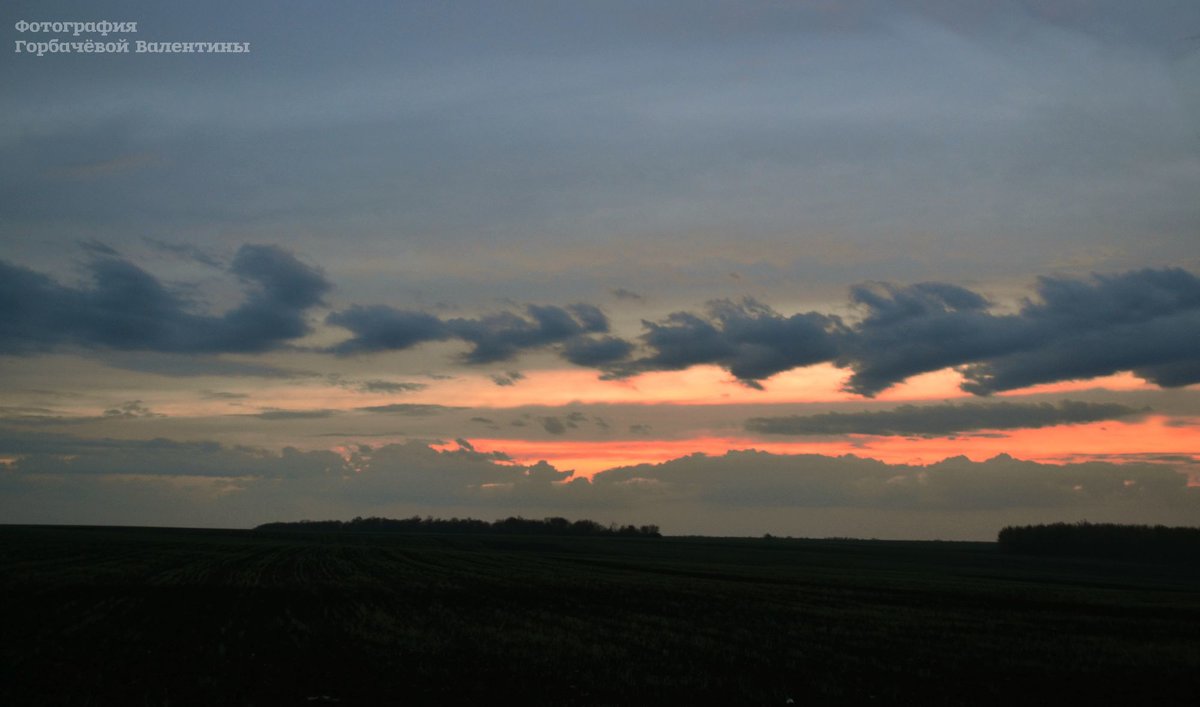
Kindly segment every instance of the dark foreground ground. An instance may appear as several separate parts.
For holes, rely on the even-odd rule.
[[[1200,570],[1195,567],[1003,556],[993,544],[678,538],[543,538],[407,535],[325,535],[234,531],[0,526],[0,705],[438,704],[555,704],[1022,704],[1200,704]]]

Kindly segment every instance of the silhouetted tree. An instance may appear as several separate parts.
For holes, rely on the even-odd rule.
[[[482,520],[466,518],[436,519],[428,516],[423,519],[418,516],[402,519],[358,516],[349,521],[330,520],[316,521],[276,522],[259,525],[255,530],[266,531],[374,532],[438,533],[457,534],[496,534],[574,536],[661,537],[659,526],[650,524],[640,526],[612,524],[605,526],[593,520],[583,519],[574,522],[562,517],[551,517],[539,520],[515,516],[497,520],[491,523]]]
[[[1060,523],[1003,528],[998,535],[997,541],[1002,550],[1015,553],[1038,555],[1096,557],[1143,560],[1182,560],[1200,564],[1200,528],[1110,524],[1096,524],[1083,521],[1078,523]]]

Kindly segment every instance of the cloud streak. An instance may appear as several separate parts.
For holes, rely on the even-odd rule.
[[[257,413],[241,415],[272,421],[285,421],[329,418],[339,414],[339,411],[328,409],[298,410],[285,410],[273,409]]]
[[[432,404],[406,403],[390,404],[360,407],[355,410],[372,413],[398,415],[412,417],[427,417],[454,410],[461,410],[465,408]]]
[[[744,426],[747,431],[772,435],[840,435],[853,434],[887,436],[943,436],[979,430],[1022,429],[1086,423],[1125,418],[1146,412],[1122,404],[1063,401],[1056,406],[1049,403],[1012,403],[1004,402],[984,404],[902,405],[892,410],[750,418]]]

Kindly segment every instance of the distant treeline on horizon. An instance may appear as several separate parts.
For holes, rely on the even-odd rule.
[[[1200,563],[1200,528],[1096,523],[1082,522],[1076,523],[1060,523],[1002,528],[998,536],[998,542],[1002,550],[1021,554],[1092,557],[1140,560],[1183,560]]]
[[[285,531],[362,532],[406,532],[425,533],[593,536],[662,537],[657,525],[606,525],[587,519],[573,521],[560,517],[549,517],[541,520],[511,517],[490,522],[469,518],[444,519],[414,516],[406,519],[394,519],[378,517],[357,517],[348,521],[333,520],[282,522],[272,522],[257,526],[254,530]]]

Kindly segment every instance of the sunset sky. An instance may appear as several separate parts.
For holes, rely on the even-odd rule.
[[[1192,0],[898,0],[550,2],[103,2],[7,2],[0,10],[7,43],[0,74],[0,522],[246,527],[267,521],[365,516],[565,517],[661,525],[666,533],[989,539],[1005,524],[1067,520],[1200,525],[1200,4]],[[111,41],[116,37],[16,31],[18,21],[137,21],[129,54],[17,53],[14,42]],[[250,42],[247,54],[135,53],[135,42]]]

